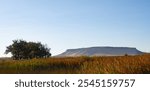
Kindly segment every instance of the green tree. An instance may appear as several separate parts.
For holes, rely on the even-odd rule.
[[[17,60],[24,59],[40,58],[46,58],[51,56],[50,49],[51,48],[49,48],[45,45],[44,45],[39,42],[38,43],[34,42],[27,42],[23,40],[14,40],[12,45],[9,45],[6,49],[5,53],[7,54],[10,53],[12,54],[12,58]]]

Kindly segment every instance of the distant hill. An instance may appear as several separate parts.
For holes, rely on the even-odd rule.
[[[85,48],[73,49],[69,49],[65,52],[59,55],[56,56],[59,57],[69,57],[84,56],[123,56],[127,54],[128,55],[137,55],[142,54],[144,53],[140,51],[135,48],[125,47],[91,47],[89,48]]]

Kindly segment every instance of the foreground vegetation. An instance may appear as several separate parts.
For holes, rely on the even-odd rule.
[[[61,74],[150,74],[150,54],[143,54],[145,55],[131,56],[127,56],[109,57],[76,57],[58,58],[35,59],[29,60],[21,60],[17,61],[9,59],[5,60],[6,59],[0,59],[0,73],[13,74],[19,73],[20,74]]]

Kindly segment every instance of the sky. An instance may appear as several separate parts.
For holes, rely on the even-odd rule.
[[[6,46],[12,45],[12,40],[21,39],[28,41],[40,42],[48,45],[51,49],[52,55],[56,55],[61,53],[68,49],[76,48],[89,47],[102,46],[125,47],[135,47],[140,50],[146,52],[150,52],[150,0],[0,0],[0,57],[12,56],[10,55],[5,55]]]

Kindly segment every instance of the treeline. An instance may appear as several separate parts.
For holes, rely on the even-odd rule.
[[[35,43],[37,42],[29,42],[22,40],[14,40],[12,45],[9,45],[6,49],[5,54],[11,53],[12,54],[12,58],[16,60],[25,59],[40,58],[46,58],[51,56],[50,49],[51,48],[49,48],[45,45],[44,45],[39,42]]]

